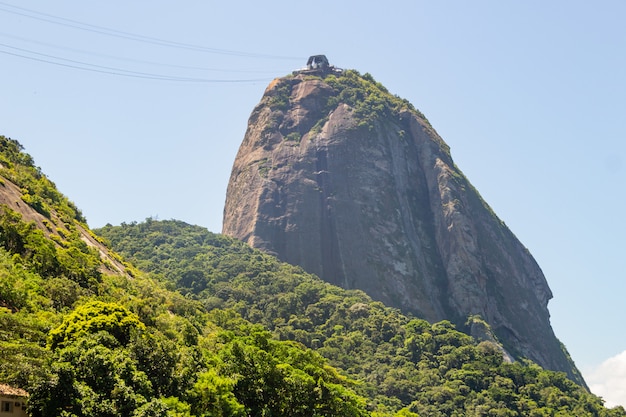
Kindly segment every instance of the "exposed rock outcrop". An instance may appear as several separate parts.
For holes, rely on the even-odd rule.
[[[76,231],[81,239],[88,247],[93,248],[98,251],[102,263],[99,268],[101,273],[120,275],[127,275],[126,266],[112,252],[91,233],[87,227],[79,222],[69,222],[61,217],[55,210],[51,210],[48,217],[41,214],[30,205],[23,200],[24,190],[7,178],[4,177],[1,169],[4,168],[0,163],[0,216],[7,209],[18,213],[22,221],[33,224],[37,228],[41,230],[46,237],[55,236],[52,240],[57,243],[63,240],[62,236],[71,235],[72,229]]]
[[[374,298],[431,321],[448,319],[469,332],[465,325],[468,315],[478,315],[488,323],[506,350],[515,358],[527,357],[549,369],[565,371],[578,383],[585,383],[551,329],[547,304],[552,295],[542,271],[528,251],[486,204],[453,162],[448,147],[423,116],[408,103],[391,95],[370,77],[349,70],[343,74],[314,77],[302,74],[274,80],[251,115],[247,131],[236,158],[229,183],[224,214],[223,233],[243,240],[342,287],[362,289]]]

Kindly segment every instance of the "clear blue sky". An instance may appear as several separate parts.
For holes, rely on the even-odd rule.
[[[180,219],[219,232],[228,177],[249,116],[269,81],[304,65],[309,54],[325,54],[335,66],[369,72],[393,93],[409,100],[425,114],[451,148],[454,161],[539,262],[555,295],[550,304],[553,327],[591,383],[606,377],[599,369],[600,363],[626,350],[626,259],[624,255],[626,154],[626,3],[622,1],[388,1],[246,2],[111,0],[106,2],[22,0],[0,0],[0,134],[19,140],[60,190],[80,207],[92,227],[136,221],[151,217]]]

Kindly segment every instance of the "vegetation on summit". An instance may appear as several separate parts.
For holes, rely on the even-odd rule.
[[[418,114],[427,123],[426,117],[407,100],[391,94],[382,84],[378,82],[368,73],[361,75],[357,70],[346,70],[339,74],[325,74],[323,78],[323,82],[332,88],[335,93],[325,101],[324,108],[319,111],[323,114],[327,114],[341,103],[348,105],[352,108],[359,122],[359,126],[372,130],[376,122],[388,116],[396,115],[405,110],[409,110]],[[267,105],[273,110],[283,112],[289,108],[290,99],[294,82],[292,77],[286,77],[278,81],[276,86],[272,92]],[[312,130],[318,130],[327,119],[322,119]],[[306,75],[306,79],[322,79],[320,76]]]

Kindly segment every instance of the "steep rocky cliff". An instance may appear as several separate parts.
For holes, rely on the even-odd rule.
[[[409,103],[392,95],[370,76],[351,71],[342,72],[319,71],[312,74],[300,73],[272,81],[250,118],[248,128],[233,166],[225,204],[223,233],[237,238],[343,287],[362,289],[374,298],[431,321],[447,319],[469,332],[468,317],[479,316],[489,324],[507,352],[514,358],[528,357],[548,369],[565,371],[573,379],[582,384],[583,380],[550,326],[548,302],[552,295],[542,271],[528,251],[482,199],[454,163],[448,147],[424,117]]]

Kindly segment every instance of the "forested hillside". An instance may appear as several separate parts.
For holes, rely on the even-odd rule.
[[[623,408],[605,409],[601,400],[567,379],[564,374],[546,371],[530,363],[505,363],[499,350],[491,342],[478,342],[444,322],[431,324],[417,318],[410,318],[371,300],[361,292],[342,290],[234,240],[176,221],[155,221],[104,228],[90,233],[81,214],[38,169],[16,141],[0,136],[0,382],[28,390],[31,416],[367,416],[626,416]]]
[[[355,384],[329,365],[320,355],[294,342],[275,340],[267,329],[244,320],[232,311],[208,309],[200,303],[168,289],[149,274],[141,272],[126,263],[124,272],[116,272],[113,262],[121,264],[121,258],[86,243],[96,238],[80,234],[86,226],[81,215],[41,172],[16,141],[0,136],[0,193],[4,203],[0,208],[0,381],[30,392],[29,407],[32,416],[162,416],[335,415],[367,415],[366,399],[354,393]],[[19,202],[8,191],[17,190]]]
[[[155,221],[148,218],[145,223],[106,227],[96,232],[109,240],[112,246],[139,267],[191,299],[199,301],[208,310],[217,309],[231,311],[254,323],[262,323],[278,340],[294,340],[316,351],[358,383],[354,390],[367,399],[370,409],[386,414],[403,408],[402,415],[439,416],[541,416],[624,415],[624,409],[605,410],[600,400],[566,378],[565,374],[544,370],[530,362],[506,363],[496,345],[488,341],[479,342],[456,330],[449,322],[429,323],[418,318],[411,318],[372,300],[360,291],[347,291],[323,282],[299,268],[283,263],[242,243],[178,221]],[[485,325],[478,316],[467,325]]]

